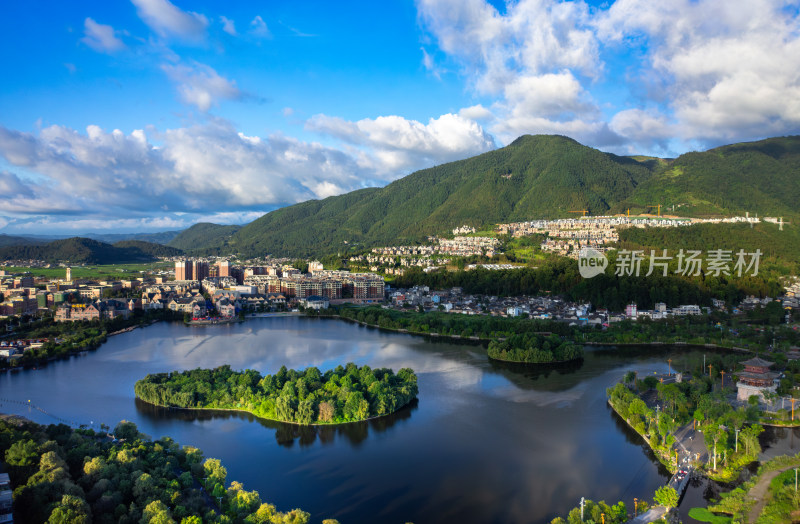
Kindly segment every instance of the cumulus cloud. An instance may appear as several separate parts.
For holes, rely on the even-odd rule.
[[[167,130],[163,132],[136,130],[128,134],[115,130],[108,132],[96,126],[89,126],[84,133],[60,126],[49,126],[35,135],[0,127],[0,155],[10,163],[36,173],[46,179],[38,185],[9,173],[0,174],[0,211],[19,213],[72,212],[85,214],[108,209],[107,214],[134,216],[156,212],[160,214],[177,212],[198,213],[222,209],[232,213],[262,210],[314,198],[322,198],[372,184],[370,174],[358,165],[354,158],[340,151],[278,135],[262,138],[241,134],[226,120],[213,120],[201,125]],[[158,142],[158,147],[147,137],[151,133]]]
[[[195,41],[204,40],[209,22],[204,15],[193,12],[186,12],[177,7],[168,0],[131,0],[136,7],[139,17],[154,31],[163,38],[176,37],[184,40]]]
[[[678,131],[683,138],[716,142],[800,131],[800,78],[796,73],[800,65],[800,22],[794,10],[786,9],[785,1],[759,0],[739,5],[723,2],[682,0],[655,5],[637,0],[619,0],[597,19],[598,33],[612,42],[624,43],[637,39],[645,39],[649,50],[644,63],[645,73],[663,80],[659,86],[673,113]]]
[[[236,82],[220,76],[214,69],[207,65],[194,62],[190,65],[183,64],[173,65],[165,64],[161,68],[175,84],[181,99],[184,103],[196,106],[199,110],[206,112],[221,99],[232,100],[240,100],[243,96],[242,91],[236,86]]]
[[[757,0],[743,4],[712,0],[680,0],[657,3],[646,0],[617,0],[608,7],[590,8],[585,1],[525,0],[507,3],[503,13],[484,0],[417,0],[420,22],[450,59],[459,64],[474,93],[494,100],[488,108],[496,119],[489,129],[505,143],[522,133],[563,132],[594,146],[624,142],[648,147],[664,143],[666,134],[683,141],[709,145],[800,131],[800,29],[797,9],[780,0]],[[593,94],[618,92],[621,79],[611,76],[607,59],[622,53],[627,55],[628,72],[616,68],[614,75],[624,74],[625,95],[598,100]]]
[[[80,210],[80,206],[73,202],[65,199],[49,186],[35,183],[29,180],[20,179],[16,174],[6,171],[0,171],[0,213],[26,215],[46,213],[56,215],[64,213],[72,213]]]
[[[445,114],[436,119],[431,118],[427,124],[397,116],[385,116],[353,122],[319,113],[306,122],[306,129],[333,136],[351,144],[363,147],[374,155],[362,157],[361,164],[383,174],[396,177],[401,172],[472,156],[496,148],[494,140],[477,122],[455,114]]]
[[[599,43],[590,24],[589,10],[584,3],[526,0],[508,4],[503,15],[485,0],[418,0],[421,23],[436,37],[440,47],[461,65],[476,93],[495,97],[495,103],[486,112],[497,119],[489,129],[505,143],[522,134],[550,132],[569,129],[579,133],[578,140],[595,136],[602,124],[597,106],[581,81],[592,81],[599,77],[603,69],[599,54]]]
[[[232,36],[237,36],[237,32],[235,26],[235,22],[232,20],[224,16],[220,16],[220,22],[223,26],[223,31],[227,33]]]
[[[461,109],[458,114],[463,118],[471,120],[482,121],[489,121],[495,118],[492,112],[481,104],[476,104],[476,105]]]
[[[95,21],[91,18],[87,17],[84,22],[84,37],[80,40],[91,48],[98,52],[113,53],[125,49],[125,45],[122,40],[115,36],[115,32],[112,26],[100,24]]]

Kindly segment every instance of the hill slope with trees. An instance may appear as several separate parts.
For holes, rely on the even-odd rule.
[[[41,260],[53,263],[63,262],[91,264],[107,264],[156,261],[158,256],[179,256],[182,251],[157,244],[139,241],[123,241],[113,245],[86,238],[75,237],[70,239],[57,240],[44,244],[31,244],[0,247],[0,260],[13,260],[26,259]]]
[[[246,256],[265,255],[303,257],[352,251],[380,245],[393,245],[422,242],[427,236],[447,234],[455,227],[466,224],[480,228],[498,223],[580,215],[574,212],[586,209],[591,216],[627,212],[656,212],[656,205],[684,216],[708,216],[756,214],[800,219],[797,202],[800,197],[800,137],[796,136],[729,145],[702,152],[687,153],[675,159],[619,156],[584,146],[567,137],[550,135],[525,136],[504,147],[478,156],[418,171],[380,188],[367,188],[320,200],[313,200],[275,210],[244,226],[198,224],[182,232],[168,245],[197,253],[239,253]]]

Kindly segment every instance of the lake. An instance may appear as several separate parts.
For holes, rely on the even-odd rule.
[[[312,522],[334,517],[344,524],[365,522],[400,523],[513,523],[546,522],[576,506],[582,497],[614,503],[622,499],[631,509],[634,497],[647,500],[669,477],[642,442],[607,406],[605,391],[631,369],[642,375],[667,371],[667,357],[678,363],[686,350],[588,348],[582,365],[540,371],[488,361],[485,347],[382,331],[334,319],[286,317],[248,319],[245,323],[216,326],[185,326],[180,323],[160,323],[111,338],[97,351],[50,364],[44,368],[0,374],[0,411],[22,415],[44,424],[66,420],[98,427],[101,422],[113,426],[122,419],[133,421],[141,431],[155,438],[167,435],[182,444],[200,447],[207,457],[220,458],[228,471],[228,481],[237,480],[282,511],[300,507],[312,514]],[[299,369],[315,365],[323,371],[348,362],[374,367],[413,368],[419,379],[419,401],[390,416],[367,422],[315,429],[260,420],[246,414],[178,411],[152,407],[134,399],[134,383],[147,374],[230,364],[235,369],[253,368],[266,375],[284,366]],[[45,412],[9,401],[30,401]],[[686,496],[703,501],[698,486]]]

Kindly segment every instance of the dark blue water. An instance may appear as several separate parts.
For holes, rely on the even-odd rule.
[[[667,478],[637,437],[607,407],[605,390],[630,370],[646,373],[667,371],[666,357],[681,358],[663,348],[653,352],[588,349],[582,366],[534,372],[518,366],[492,364],[481,346],[435,341],[409,335],[387,333],[337,320],[297,318],[252,319],[242,324],[192,327],[163,323],[112,338],[96,352],[51,364],[42,369],[0,374],[0,398],[34,402],[54,416],[82,423],[115,425],[122,418],[136,422],[140,430],[156,438],[167,435],[184,444],[201,448],[207,457],[220,458],[229,471],[228,480],[238,480],[283,511],[297,507],[313,513],[313,522],[335,517],[344,523],[377,522],[441,522],[480,523],[545,522],[574,508],[582,497],[613,503],[622,499],[630,506],[634,497],[648,499]],[[375,367],[412,367],[419,377],[419,402],[385,419],[319,430],[262,421],[243,414],[189,413],[157,409],[135,401],[133,383],[149,373],[231,364],[235,369],[252,368],[271,374],[284,365],[300,369],[312,365],[324,370],[350,361]],[[0,410],[22,415],[42,423],[56,422],[48,414],[4,401]]]

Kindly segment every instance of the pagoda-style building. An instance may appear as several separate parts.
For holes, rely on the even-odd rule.
[[[756,357],[755,358],[742,362],[745,367],[744,371],[738,373],[739,379],[737,386],[738,390],[737,399],[743,401],[747,401],[751,396],[755,395],[764,398],[764,393],[775,393],[777,389],[777,380],[781,373],[771,372],[768,369],[775,363]]]

